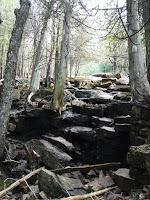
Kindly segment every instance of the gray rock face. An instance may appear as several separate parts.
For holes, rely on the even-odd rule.
[[[67,166],[72,159],[69,155],[63,152],[59,149],[50,143],[44,140],[40,140],[35,139],[28,141],[25,145],[27,153],[28,153],[29,160],[32,165],[36,165],[36,157],[33,152],[34,151],[40,155],[40,159],[43,164],[53,169],[60,168]]]
[[[84,189],[84,187],[80,181],[80,180],[70,178],[58,175],[55,174],[48,170],[44,169],[40,172],[38,179],[39,181],[39,186],[40,190],[44,191],[49,198],[57,198],[61,196],[65,196],[65,197],[71,194],[71,195],[84,194],[86,193]]]

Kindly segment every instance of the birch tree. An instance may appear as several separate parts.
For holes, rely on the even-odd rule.
[[[138,104],[146,104],[150,103],[149,96],[150,98],[150,87],[146,74],[143,61],[142,52],[141,39],[139,31],[139,24],[138,5],[138,0],[127,0],[127,11],[128,31],[129,39],[128,37],[129,57],[129,72],[131,91],[134,103]]]
[[[18,56],[20,46],[22,38],[24,27],[29,13],[30,5],[30,1],[28,0],[20,0],[20,9],[15,9],[15,13],[16,19],[14,27],[12,33],[9,45],[7,56],[5,71],[4,77],[4,81],[1,95],[0,104],[0,158],[2,158],[4,148],[5,140],[7,129],[7,124],[9,119],[9,115],[12,102],[14,89],[15,83],[15,78],[17,66]]]

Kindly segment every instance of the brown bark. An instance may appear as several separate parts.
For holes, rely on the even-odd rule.
[[[9,45],[5,70],[4,81],[1,95],[0,104],[0,158],[2,157],[4,148],[6,132],[7,130],[7,124],[9,119],[9,115],[12,102],[14,89],[15,83],[15,78],[17,66],[18,56],[20,46],[24,29],[25,23],[27,19],[30,7],[30,1],[28,0],[20,0],[20,9],[16,9],[15,11],[16,19]]]

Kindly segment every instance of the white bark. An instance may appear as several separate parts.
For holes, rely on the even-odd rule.
[[[128,22],[128,32],[129,36],[131,36],[128,40],[129,52],[129,72],[131,91],[134,103],[139,104],[147,104],[148,100],[149,102],[150,90],[150,86],[148,81],[147,78],[145,70],[144,65],[142,54],[142,49],[140,33],[139,32],[132,36],[132,34],[133,34],[139,30],[139,24],[138,5],[138,0],[127,0],[127,8],[128,16],[127,15]]]
[[[29,11],[30,5],[30,1],[28,0],[20,0],[20,9],[15,9],[16,20],[12,33],[12,34],[9,45],[9,49],[8,49],[6,65],[5,70],[4,81],[1,95],[0,104],[0,158],[2,157],[4,148],[6,132],[7,130],[7,124],[9,119],[9,115],[12,102],[14,89],[15,83],[15,77],[16,73],[17,65],[19,50],[23,33],[25,23],[27,19]]]

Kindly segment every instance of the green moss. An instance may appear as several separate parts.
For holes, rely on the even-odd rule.
[[[0,180],[0,191],[4,190],[5,189],[11,184],[10,180],[6,180],[5,182],[5,179],[1,179],[3,180]]]
[[[148,136],[146,140],[146,144],[150,144],[150,136]]]

